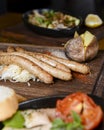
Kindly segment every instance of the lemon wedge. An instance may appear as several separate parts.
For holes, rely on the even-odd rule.
[[[94,14],[88,14],[86,18],[85,19],[85,25],[88,27],[95,28],[101,26],[103,22],[102,20],[98,15]]]

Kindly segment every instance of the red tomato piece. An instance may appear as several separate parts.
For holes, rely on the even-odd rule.
[[[57,116],[62,118],[64,121],[69,122],[73,121],[72,117],[71,112],[74,111],[80,115],[82,122],[82,123],[84,126],[85,130],[91,130],[97,127],[100,123],[103,117],[103,112],[100,106],[99,106],[86,94],[80,92],[76,92],[76,93],[71,94],[67,96],[63,99],[62,100],[58,100],[56,104],[56,108]]]

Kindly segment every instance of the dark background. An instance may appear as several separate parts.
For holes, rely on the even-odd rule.
[[[0,0],[0,13],[7,12],[5,11],[10,12],[12,12],[23,13],[29,10],[42,8],[51,8],[57,10],[66,12],[72,14],[76,16],[82,16],[84,19],[88,13],[95,13],[102,17],[104,20],[104,0]]]

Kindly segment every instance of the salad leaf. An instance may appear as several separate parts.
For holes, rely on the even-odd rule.
[[[39,24],[42,24],[44,21],[44,19],[40,17],[36,16],[35,19]]]
[[[24,126],[24,122],[25,122],[24,118],[21,113],[20,111],[17,111],[15,115],[11,118],[4,121],[3,124],[6,126],[14,128],[23,128]]]
[[[51,130],[83,130],[84,127],[83,126],[81,123],[81,118],[80,117],[76,112],[72,111],[73,122],[66,123],[60,118],[55,119],[52,123],[52,127]]]

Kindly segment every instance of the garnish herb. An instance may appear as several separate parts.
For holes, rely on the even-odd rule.
[[[84,127],[83,126],[81,122],[81,118],[80,117],[76,112],[72,111],[73,122],[67,123],[65,123],[62,119],[58,118],[53,121],[51,130],[83,130]]]

